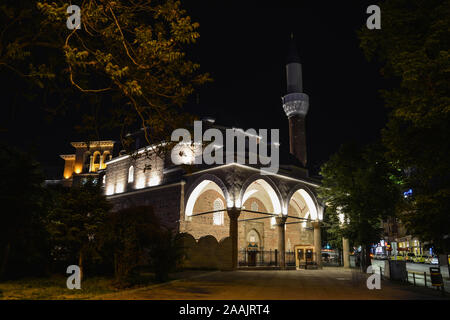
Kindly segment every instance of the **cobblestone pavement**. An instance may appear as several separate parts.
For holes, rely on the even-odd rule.
[[[381,281],[381,290],[369,290],[366,285],[366,280],[369,275],[361,274],[360,271],[328,267],[321,270],[313,270],[261,271],[209,272],[187,279],[173,281],[165,284],[147,287],[101,296],[100,299],[121,299],[182,300],[197,299],[244,300],[249,299],[272,300],[329,299],[407,299],[448,299],[448,295],[444,298],[439,291],[428,288],[412,287],[411,285],[386,281]]]

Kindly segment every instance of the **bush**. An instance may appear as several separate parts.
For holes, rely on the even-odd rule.
[[[168,275],[175,267],[180,255],[177,243],[172,232],[163,228],[154,213],[152,207],[148,206],[138,206],[110,213],[101,236],[103,240],[102,246],[102,250],[105,256],[109,256],[113,262],[115,279],[118,286],[123,287],[129,286],[139,282],[139,269],[145,266],[149,266],[154,273],[156,281],[164,281],[168,280]]]

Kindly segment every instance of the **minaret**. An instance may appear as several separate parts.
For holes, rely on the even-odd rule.
[[[302,68],[295,43],[291,33],[291,41],[286,64],[287,90],[287,94],[282,98],[283,108],[289,120],[290,153],[297,157],[298,160],[306,167],[307,160],[306,147],[305,124],[305,119],[309,106],[309,98],[307,94],[303,93],[302,78]]]

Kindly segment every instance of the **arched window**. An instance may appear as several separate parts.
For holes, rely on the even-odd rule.
[[[134,167],[132,166],[129,167],[128,178],[128,183],[132,183],[134,180]]]
[[[218,211],[220,212],[214,212],[213,217],[213,224],[216,225],[223,225],[224,223],[224,212],[222,211]],[[221,199],[219,198],[217,198],[214,202],[214,211],[222,209],[224,209],[224,205]]]
[[[100,161],[101,156],[99,151],[95,151],[97,152],[94,152],[93,157],[91,169],[91,172],[96,172],[100,169],[100,165],[101,159]]]
[[[110,157],[111,155],[109,151],[104,151],[102,157],[100,167],[101,169],[105,169],[106,167],[106,162],[110,160]]]
[[[94,158],[93,163],[96,164],[100,164],[100,154],[99,152],[95,152],[94,154]]]
[[[276,224],[276,218],[273,216],[270,220],[271,224],[271,228],[274,229]]]

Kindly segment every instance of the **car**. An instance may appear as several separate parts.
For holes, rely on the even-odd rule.
[[[398,255],[393,255],[391,256],[391,260],[396,260],[401,261],[405,260],[404,256],[400,255],[402,254],[396,254]]]
[[[407,253],[406,257],[405,258],[406,261],[409,262],[414,262],[415,257],[416,257],[414,253]]]
[[[419,255],[414,258],[414,262],[417,263],[428,263],[429,259],[430,257],[426,254],[421,254],[423,255]]]
[[[435,265],[439,264],[439,261],[437,256],[433,256],[430,260],[430,264],[435,264]]]

